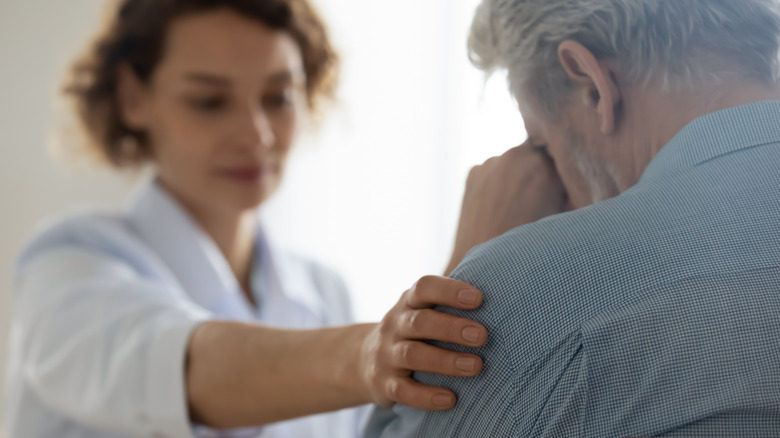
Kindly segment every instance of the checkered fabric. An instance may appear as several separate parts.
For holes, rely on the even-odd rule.
[[[474,313],[451,312],[481,321],[489,330],[489,345],[472,351],[484,357],[485,369],[479,377],[467,379],[418,374],[420,382],[453,388],[459,397],[456,409],[434,414],[397,406],[393,412],[377,410],[367,430],[366,437],[613,437],[636,436],[701,437],[780,437],[780,102],[761,102],[713,113],[689,124],[654,158],[637,185],[617,198],[573,212],[559,215],[516,229],[473,250],[452,276],[478,286],[485,294],[484,306]]]

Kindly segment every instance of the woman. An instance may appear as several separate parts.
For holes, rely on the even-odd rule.
[[[18,265],[7,404],[11,437],[189,437],[193,436],[344,437],[359,435],[361,411],[353,409],[290,421],[281,421],[375,402],[384,405],[399,402],[425,409],[448,409],[456,399],[447,389],[423,387],[410,380],[412,369],[470,377],[479,372],[482,363],[477,356],[441,350],[418,341],[431,339],[474,347],[484,344],[487,332],[477,323],[422,309],[438,304],[468,309],[478,307],[482,296],[470,286],[442,278],[425,278],[378,324],[352,325],[346,288],[335,274],[312,262],[286,254],[273,247],[257,223],[255,211],[277,189],[288,154],[308,116],[333,91],[336,60],[320,20],[305,0],[125,0],[85,57],[78,62],[67,88],[96,152],[119,170],[153,164],[155,178],[147,184],[130,210],[120,214],[87,214],[61,219],[42,231],[24,251]]]

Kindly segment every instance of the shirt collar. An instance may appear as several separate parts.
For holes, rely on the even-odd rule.
[[[697,119],[686,126],[655,156],[643,173],[640,183],[681,170],[696,166],[714,158],[741,150],[771,143],[780,143],[780,101],[763,101],[731,108],[712,113]]]

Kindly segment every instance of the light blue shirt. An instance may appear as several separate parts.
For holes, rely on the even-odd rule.
[[[649,436],[692,437],[780,437],[780,102],[761,102],[709,114],[685,127],[651,162],[637,185],[614,199],[519,228],[473,250],[452,276],[478,286],[485,294],[484,306],[474,313],[452,312],[477,319],[489,329],[489,345],[474,352],[484,357],[485,367],[480,377],[465,379],[418,374],[420,382],[453,388],[459,397],[456,409],[439,413],[427,413],[403,407],[375,413],[367,432],[367,437],[600,437]]]
[[[252,274],[252,291],[258,307],[251,306],[220,250],[170,195],[155,183],[148,184],[126,214],[82,214],[55,221],[34,239],[20,257],[15,278],[15,300],[5,401],[9,436],[23,438],[111,438],[144,437],[189,438],[193,437],[338,438],[359,436],[366,407],[274,424],[263,428],[221,433],[189,423],[184,382],[185,349],[191,330],[203,321],[215,319],[256,322],[272,326],[301,329],[352,323],[351,304],[344,284],[333,271],[275,248],[258,227],[255,263]]]

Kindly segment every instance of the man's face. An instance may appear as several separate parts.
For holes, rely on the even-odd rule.
[[[571,208],[576,209],[617,196],[620,192],[617,185],[614,161],[609,159],[610,144],[615,141],[601,134],[597,114],[574,102],[566,102],[559,110],[554,122],[541,107],[528,99],[518,99],[520,112],[524,120],[530,143],[535,147],[544,148],[552,159],[568,195]]]

